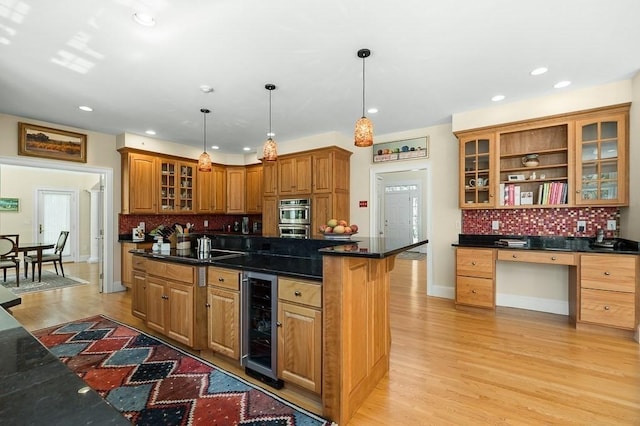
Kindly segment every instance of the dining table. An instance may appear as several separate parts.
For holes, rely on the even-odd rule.
[[[43,251],[47,249],[51,249],[55,247],[55,243],[41,243],[37,242],[33,243],[24,243],[21,241],[19,241],[18,248],[18,252],[22,252],[26,257],[29,252],[36,251],[36,257],[38,273],[38,281],[41,282],[41,272]],[[28,272],[25,264],[25,278]],[[35,272],[32,277],[32,281],[35,281]]]

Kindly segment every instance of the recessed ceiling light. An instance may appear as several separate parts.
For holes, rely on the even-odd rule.
[[[557,88],[563,88],[569,86],[571,83],[571,81],[565,80],[557,83],[552,87]]]
[[[497,102],[501,101],[505,99],[505,95],[496,95],[491,98],[491,99],[493,102]]]
[[[541,75],[547,72],[549,68],[545,67],[540,67],[533,69],[530,73],[530,75],[535,76]]]
[[[145,133],[149,135],[156,135],[156,132],[154,130],[150,129],[148,130],[146,130]]]
[[[201,91],[205,93],[210,93],[214,91],[214,90],[211,86],[205,85],[201,85],[200,88]]]
[[[210,147],[212,148],[211,149],[215,150],[219,150],[220,148],[219,146],[215,145]]]
[[[144,13],[139,12],[133,14],[133,18],[137,23],[141,25],[150,27],[154,26],[156,22],[155,21],[153,17],[149,15]]]
[[[367,111],[368,113],[373,114],[377,113],[378,111],[378,109],[376,108],[369,108]]]
[[[246,151],[251,151],[251,148],[249,147],[244,147],[243,150]]]
[[[83,111],[90,112],[94,111],[93,110],[91,107],[87,106],[86,106],[82,105],[84,106],[79,106],[78,108]]]

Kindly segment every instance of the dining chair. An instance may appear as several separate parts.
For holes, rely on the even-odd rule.
[[[19,269],[20,261],[18,257],[18,247],[19,235],[15,234],[11,234],[7,235],[0,235],[0,268],[2,268],[4,273],[4,282],[6,282],[8,268],[15,268],[16,272],[16,286],[19,287]]]
[[[53,262],[56,273],[59,275],[58,270],[57,264],[59,264],[62,275],[64,278],[64,272],[62,260],[62,254],[68,238],[69,231],[61,231],[55,246],[53,253],[45,254],[42,255],[41,263],[48,262]],[[32,267],[32,278],[35,272],[35,267],[38,261],[37,256],[25,255],[24,257],[25,277],[28,269],[27,263],[31,263]]]

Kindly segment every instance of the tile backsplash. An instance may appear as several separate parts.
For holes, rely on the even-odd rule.
[[[132,214],[128,215],[120,214],[118,224],[119,234],[130,234],[133,227],[137,227],[140,222],[144,222],[147,234],[153,229],[160,225],[170,226],[176,223],[182,224],[191,223],[195,225],[194,232],[200,233],[210,231],[222,231],[224,226],[229,225],[233,226],[234,222],[241,222],[243,216],[249,216],[251,230],[254,221],[260,221],[263,215],[200,215],[140,215]],[[208,227],[204,227],[204,220],[208,220]]]
[[[620,230],[619,225],[620,211],[618,207],[589,207],[583,208],[495,209],[473,210],[462,210],[462,233],[469,234],[533,235],[538,236],[574,236],[578,237],[595,236],[598,227],[605,230],[605,237],[610,238],[618,236]],[[607,220],[616,220],[616,231],[607,230]],[[577,224],[578,220],[585,221],[586,225],[584,232],[577,232]],[[499,230],[492,230],[492,224],[495,220],[499,222]]]

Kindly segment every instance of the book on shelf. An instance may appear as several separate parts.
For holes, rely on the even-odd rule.
[[[529,191],[523,191],[522,193],[521,191],[520,204],[523,205],[533,205],[533,192]]]

